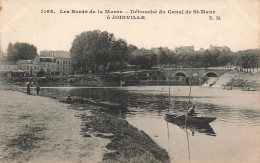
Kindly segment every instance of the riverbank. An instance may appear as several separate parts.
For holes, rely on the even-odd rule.
[[[206,84],[203,84],[204,87],[212,87],[224,89],[230,89],[228,90],[235,89],[247,89],[247,88],[259,90],[260,84],[260,80],[259,82],[260,76],[260,74],[252,73],[252,74],[235,70],[228,72],[217,78],[212,78],[208,80]]]
[[[124,114],[124,110],[115,110],[112,112],[107,109],[97,108],[91,105],[92,109],[91,113],[92,111],[93,116],[82,116],[83,121],[86,121],[85,125],[82,130],[87,133],[87,135],[94,133],[98,136],[105,137],[109,137],[112,141],[106,146],[111,152],[105,154],[103,158],[104,162],[147,162],[169,162],[169,158],[168,153],[157,144],[144,132],[139,130],[131,125],[125,120],[117,115]],[[85,106],[85,108],[90,108],[89,106]],[[76,108],[80,108],[77,105]]]
[[[0,151],[1,149],[0,162],[65,162],[99,162],[103,160],[105,162],[127,162],[131,161],[138,162],[169,162],[169,157],[166,151],[157,145],[148,135],[132,126],[125,120],[113,112],[107,111],[107,109],[96,106],[84,104],[76,104],[70,105],[62,103],[54,99],[47,97],[28,95],[20,92],[4,90],[0,89],[1,103],[0,115],[1,127],[0,140],[1,142]]]
[[[97,137],[84,138],[81,134],[81,119],[77,118],[77,114],[83,114],[74,110],[68,109],[69,105],[67,104],[61,103],[56,100],[45,97],[28,95],[20,92],[1,90],[0,88],[0,103],[1,101],[0,110],[0,122],[1,126],[0,133],[0,162],[97,162],[101,161],[104,154],[108,151],[105,147],[109,142],[109,140]],[[85,114],[92,115],[86,112]]]
[[[246,88],[258,88],[259,90],[260,84],[259,80],[260,78],[260,74],[253,74],[237,71],[233,71],[229,73],[234,75],[234,78],[230,79],[232,80],[225,85],[229,86],[238,87],[243,89]]]
[[[17,85],[24,86],[26,82],[34,82],[35,84],[36,80],[42,86],[86,86],[93,87],[112,86],[119,86],[120,84],[120,80],[118,75],[100,75],[90,74],[86,74],[84,75],[78,75],[58,76],[36,77],[1,77],[0,79],[0,83]]]

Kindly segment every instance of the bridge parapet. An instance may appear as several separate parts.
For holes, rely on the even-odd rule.
[[[232,70],[224,69],[166,69],[165,68],[164,73],[166,76],[167,77],[181,76],[188,77],[195,77],[193,76],[202,77],[219,77],[223,75],[223,74],[228,72]]]

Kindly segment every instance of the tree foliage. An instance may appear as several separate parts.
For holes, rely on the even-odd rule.
[[[17,42],[14,44],[10,43],[8,44],[7,53],[8,61],[15,63],[19,60],[33,60],[37,55],[37,49],[34,45],[26,43],[21,43]]]
[[[83,72],[86,72],[87,70],[98,71],[95,69],[99,69],[100,66],[105,67],[109,66],[111,64],[121,64],[125,61],[127,60],[127,44],[124,40],[120,39],[116,39],[113,34],[106,32],[107,31],[102,32],[98,30],[93,30],[95,31],[90,31],[84,32],[79,35],[77,35],[75,39],[73,41],[72,46],[70,50],[70,52],[75,70],[79,70]]]
[[[139,66],[142,69],[148,69],[156,65],[158,60],[158,56],[157,55],[153,50],[139,49],[137,50],[136,50],[131,54],[130,59],[130,64]]]
[[[206,68],[210,67],[227,66],[232,66],[230,65],[236,66],[240,69],[250,69],[259,68],[260,49],[248,50],[236,52],[224,51],[215,50],[211,51],[210,50],[200,51],[192,53],[188,53],[176,54],[173,51],[166,48],[158,48],[158,61],[157,65],[172,65],[172,67],[181,68]]]
[[[116,39],[113,34],[106,31],[102,32],[98,30],[84,32],[77,36],[76,37],[73,42],[70,51],[73,63],[75,70],[79,70],[85,72],[88,70],[96,71],[100,67],[106,67],[106,70],[116,70],[123,69],[124,65],[128,64],[135,65],[142,69],[148,69],[154,66],[159,66],[163,67],[167,66],[178,68],[203,68],[223,66],[235,66],[239,69],[250,69],[259,68],[259,60],[260,50],[249,50],[236,52],[226,51],[225,50],[221,51],[217,49],[213,50],[208,50],[198,51],[193,53],[189,53],[175,54],[174,51],[167,48],[159,48],[151,50],[143,49],[139,49],[133,45],[127,45],[126,41],[120,39]]]

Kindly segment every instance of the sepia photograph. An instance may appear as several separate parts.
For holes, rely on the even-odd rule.
[[[97,1],[89,0],[0,0],[0,163],[147,163],[260,163],[260,39],[259,0],[193,0],[164,0],[160,1],[148,0],[139,1],[135,0],[101,0]]]

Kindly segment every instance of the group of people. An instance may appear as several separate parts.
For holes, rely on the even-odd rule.
[[[27,90],[27,94],[30,95],[31,95],[31,93],[30,90],[31,92],[30,87],[33,83],[34,82],[26,82]],[[38,96],[40,91],[40,87],[39,82],[36,82],[36,89],[35,87],[36,91],[37,96]]]

